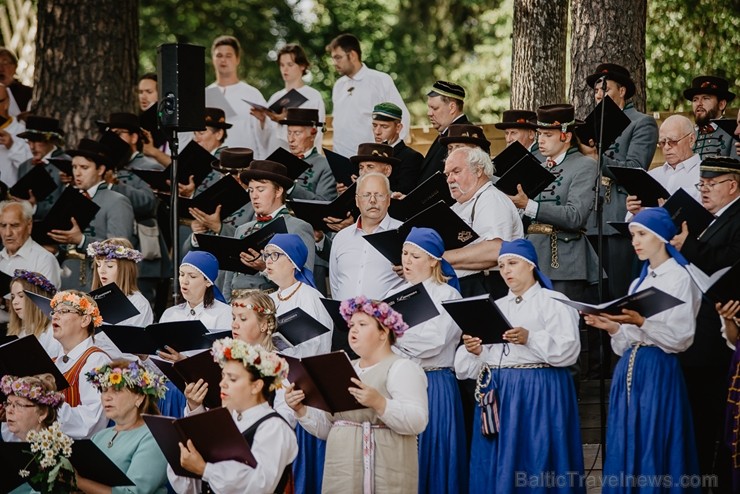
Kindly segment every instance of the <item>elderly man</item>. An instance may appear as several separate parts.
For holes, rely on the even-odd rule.
[[[0,83],[0,116],[5,123],[0,128],[0,178],[8,187],[12,187],[17,181],[19,177],[19,168],[22,163],[31,158],[31,153],[29,148],[20,136],[25,129],[24,124],[9,114],[10,100],[10,93],[7,87]]]
[[[463,124],[469,122],[463,111],[465,91],[460,85],[445,81],[436,81],[427,95],[428,117],[433,127],[437,130],[439,134],[429,149],[421,166],[420,182],[432,176],[437,171],[443,171],[445,165],[444,161],[447,155],[447,148],[439,142],[441,137],[447,136],[448,127],[454,123]]]
[[[721,118],[728,104],[734,100],[735,94],[729,91],[729,83],[725,78],[704,75],[694,78],[690,87],[683,92],[685,98],[691,102],[695,121],[696,142],[693,149],[703,158],[716,155],[738,157],[738,152],[731,136],[710,120]]]
[[[63,172],[49,161],[50,159],[67,160],[71,161],[71,157],[65,153],[61,147],[64,143],[64,131],[60,128],[58,119],[32,115],[27,118],[25,131],[17,136],[26,140],[30,149],[31,157],[19,165],[19,179],[31,171],[34,166],[43,166],[58,187],[43,200],[38,201],[31,195],[30,202],[35,207],[34,218],[39,220],[44,218],[63,191],[65,186],[72,181],[72,177]]]
[[[423,155],[405,144],[400,135],[404,127],[402,122],[403,112],[399,106],[389,102],[385,102],[375,106],[372,115],[372,128],[375,142],[387,144],[393,147],[393,156],[401,162],[393,168],[390,177],[391,189],[395,192],[406,194],[415,188],[419,183],[420,166],[424,159]]]
[[[725,421],[725,406],[728,393],[727,371],[732,355],[720,330],[720,321],[712,301],[704,298],[697,319],[696,332],[692,346],[679,356],[683,369],[691,406],[701,473],[707,475],[718,475],[720,492],[730,492],[730,486],[728,477],[730,456],[722,432]],[[740,257],[740,179],[740,160],[726,157],[709,157],[701,161],[698,185],[703,206],[717,218],[698,238],[690,235],[684,222],[682,230],[671,242],[695,266],[710,275],[723,268],[733,265]]]
[[[392,264],[369,243],[362,238],[365,235],[389,230],[400,226],[401,222],[390,217],[387,213],[391,198],[390,185],[386,175],[375,171],[361,175],[357,182],[356,204],[360,211],[360,216],[355,224],[337,233],[331,247],[329,268],[331,292],[334,299],[343,300],[359,295],[364,295],[374,299],[380,299],[389,291],[403,284],[403,280],[394,272]]]
[[[5,47],[0,47],[0,84],[4,85],[10,89],[10,99],[9,112],[11,116],[17,116],[21,113],[30,110],[30,103],[32,99],[32,88],[23,84],[15,78],[18,65],[18,61],[16,56],[12,51]]]
[[[334,66],[341,77],[336,82],[332,91],[333,115],[333,150],[339,154],[350,157],[361,143],[374,140],[371,130],[371,114],[375,105],[384,102],[392,102],[402,109],[403,115],[402,119],[403,127],[400,137],[405,140],[410,126],[409,113],[392,79],[388,74],[368,68],[362,61],[362,52],[359,40],[351,34],[342,34],[333,39],[326,48],[330,55]]]
[[[494,187],[491,181],[494,169],[488,153],[479,148],[464,147],[455,150],[446,158],[444,170],[452,197],[457,201],[450,208],[479,234],[479,239],[464,247],[446,251],[444,257],[455,269],[460,281],[462,296],[469,296],[491,293],[496,297],[505,295],[508,289],[500,276],[495,272],[497,268],[498,254],[502,241],[508,241],[523,237],[522,223],[516,210],[505,194]]]
[[[532,122],[536,121],[536,113],[532,111],[512,109],[503,112],[502,121],[493,125],[498,129],[503,130],[506,144],[508,146],[517,141],[536,157],[540,161],[544,161],[544,157],[539,153],[539,146],[536,136],[536,125]]]

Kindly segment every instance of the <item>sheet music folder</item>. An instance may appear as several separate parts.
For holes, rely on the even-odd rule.
[[[229,411],[224,408],[216,408],[203,413],[199,413],[178,419],[167,417],[144,414],[142,416],[169,464],[177,475],[195,478],[200,478],[180,466],[180,452],[178,443],[186,443],[189,439],[206,462],[211,463],[231,460],[245,463],[254,468],[257,463],[246,440],[239,431]]]
[[[106,325],[101,326],[98,330],[106,333],[117,348],[123,353],[156,355],[157,350],[169,346],[179,352],[192,350],[209,349],[212,345],[212,340],[206,337],[208,331],[200,320],[180,321],[152,324],[146,327]]]
[[[513,327],[497,306],[491,294],[477,296],[442,302],[442,306],[450,315],[462,330],[462,334],[480,338],[483,344],[489,344],[504,343],[503,333]]]
[[[612,301],[594,305],[565,299],[555,298],[557,301],[570,306],[586,314],[598,315],[604,313],[615,315],[622,315],[622,309],[629,309],[637,312],[643,317],[647,318],[664,311],[684,303],[684,302],[670,295],[655,287],[651,287],[617,299]]]

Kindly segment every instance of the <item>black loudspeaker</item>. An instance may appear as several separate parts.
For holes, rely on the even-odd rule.
[[[201,46],[181,43],[161,44],[157,50],[158,96],[159,94],[158,111],[161,128],[179,131],[192,131],[204,129],[205,89],[205,48]]]

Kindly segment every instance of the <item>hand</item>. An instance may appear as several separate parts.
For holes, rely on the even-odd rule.
[[[251,107],[250,114],[259,120],[262,125],[265,121],[267,116],[268,110]]]
[[[301,417],[305,416],[307,409],[306,405],[302,404],[305,398],[305,394],[301,389],[296,389],[294,384],[292,384],[285,390],[285,401],[288,406],[294,411],[297,417]]]
[[[467,335],[463,335],[463,342],[465,347],[468,352],[478,356],[482,353],[482,342],[480,338],[474,337]]]
[[[394,266],[396,265],[392,266],[392,269],[400,278],[405,279],[403,272],[403,266]]]
[[[0,130],[0,145],[2,145],[9,149],[12,147],[13,143],[13,138],[11,134],[4,130]]]
[[[683,221],[681,227],[681,232],[677,234],[673,238],[670,242],[676,249],[680,251],[687,238],[689,233],[687,223],[686,221]]]
[[[183,468],[199,476],[203,475],[206,464],[203,458],[193,445],[192,440],[188,439],[187,444],[179,443],[180,453],[180,463]]]
[[[615,334],[619,329],[619,324],[608,319],[604,317],[596,315],[585,314],[581,313],[584,317],[586,324],[592,327],[599,329],[606,330],[610,334]]]
[[[277,113],[270,111],[267,112],[267,116],[272,120],[276,122],[287,119],[287,115],[288,113],[287,108],[283,108],[282,112],[281,113]]]
[[[67,185],[72,183],[73,181],[73,176],[69,175],[64,172],[60,171],[59,173],[60,181],[63,184]]]
[[[241,262],[245,265],[260,272],[265,270],[266,266],[265,262],[262,258],[260,253],[251,248],[246,252],[240,252],[240,258]]]
[[[597,152],[594,141],[590,139],[588,144],[579,141],[579,151],[584,155],[592,158],[596,160],[599,158]]]
[[[620,324],[631,324],[641,328],[644,323],[645,318],[635,311],[627,309],[622,309],[622,314],[620,315],[601,314],[602,316],[611,321],[616,322]]]
[[[406,196],[407,195],[400,192],[393,192],[391,193],[391,197],[392,199],[403,200]]]
[[[203,403],[208,391],[208,383],[201,379],[194,383],[188,383],[184,391],[184,394],[187,400],[187,406],[190,411],[194,410],[200,407]]]
[[[633,215],[635,215],[642,210],[641,202],[636,195],[628,195],[626,199],[626,207],[627,211]]]
[[[178,182],[178,196],[184,197],[191,198],[194,194],[196,187],[194,180],[194,176],[190,174],[187,184],[182,184]]]
[[[108,169],[106,169],[106,171],[103,177],[104,181],[109,184],[114,185],[118,183],[118,179],[115,171]]]
[[[322,220],[327,224],[328,228],[334,231],[338,232],[346,228],[355,223],[355,220],[351,213],[347,213],[347,218],[343,219],[332,217],[327,217]]]
[[[205,234],[208,232],[208,228],[202,223],[200,221],[194,220],[193,220],[190,225],[192,232],[196,234]]]
[[[347,388],[356,401],[366,407],[374,409],[379,415],[384,415],[386,403],[386,398],[382,395],[374,388],[364,383],[360,380],[356,378],[351,378],[351,381],[358,387],[353,387]]]
[[[208,230],[218,234],[221,230],[222,225],[220,216],[222,207],[219,203],[213,213],[208,214],[197,208],[189,208],[189,212],[197,222],[206,227]]]
[[[347,190],[348,187],[344,184],[340,182],[337,182],[336,187],[337,195],[340,195]]]
[[[523,191],[521,184],[517,184],[517,194],[514,196],[508,196],[514,204],[518,209],[522,209],[526,208],[529,199],[527,195]]]
[[[83,238],[82,232],[75,218],[71,217],[72,227],[70,230],[63,230],[53,229],[48,234],[51,239],[61,244],[68,244],[79,245]]]
[[[717,311],[722,318],[729,320],[737,317],[737,314],[740,309],[740,301],[729,300],[728,302],[723,305],[720,302],[715,305]]]
[[[503,339],[511,343],[516,344],[526,345],[528,341],[528,337],[529,331],[524,328],[520,327],[516,327],[506,331],[503,335]]]
[[[158,350],[157,353],[159,357],[170,362],[175,362],[183,360],[187,357],[169,346],[165,346],[165,350]]]

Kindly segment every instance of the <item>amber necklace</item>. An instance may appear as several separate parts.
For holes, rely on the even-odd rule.
[[[277,293],[277,296],[280,301],[286,301],[293,297],[301,287],[303,283],[299,282],[298,286],[288,295],[286,296],[282,296],[280,292]]]

